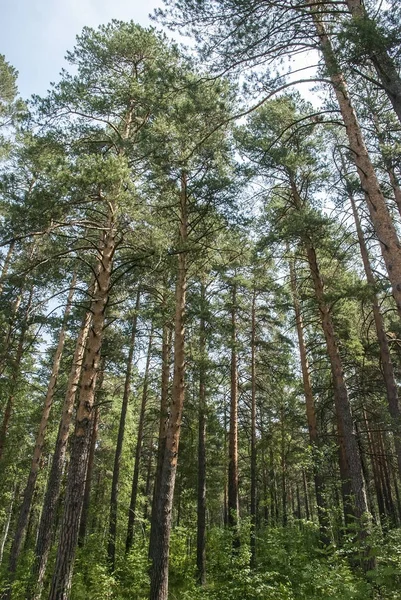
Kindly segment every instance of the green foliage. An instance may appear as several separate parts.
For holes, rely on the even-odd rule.
[[[331,310],[358,424],[366,407],[375,415],[374,425],[388,425],[381,415],[385,399],[375,336],[364,314],[370,310],[373,287],[385,304],[386,282],[370,287],[360,281],[361,266],[353,253],[355,238],[337,212],[344,209],[347,191],[361,196],[360,184],[351,177],[347,190],[329,160],[343,142],[326,135],[324,118],[296,92],[265,103],[235,133],[236,149],[230,127],[236,105],[236,90],[226,78],[200,77],[192,62],[162,35],[134,24],[115,21],[96,30],[85,28],[68,58],[74,74],[64,73],[46,98],[34,100],[32,115],[43,127],[20,133],[1,180],[2,241],[18,240],[1,299],[0,321],[6,336],[9,321],[15,329],[7,353],[14,356],[22,323],[13,323],[12,303],[18,294],[26,295],[32,277],[35,298],[15,400],[5,456],[8,471],[0,487],[0,522],[5,524],[15,489],[21,490],[28,467],[51,361],[42,348],[37,327],[44,325],[52,338],[60,324],[44,310],[53,291],[58,295],[76,267],[79,289],[84,290],[98,258],[100,233],[106,231],[112,213],[117,241],[107,319],[103,388],[95,400],[101,411],[92,482],[89,533],[76,558],[71,600],[145,600],[149,593],[148,535],[151,491],[154,481],[159,420],[161,335],[163,326],[172,324],[177,253],[188,255],[188,284],[186,322],[186,393],[175,500],[169,574],[170,600],[362,600],[399,597],[401,561],[401,533],[373,533],[372,550],[379,568],[366,576],[354,565],[361,553],[352,530],[343,535],[330,371],[317,320],[318,311],[305,260],[305,249],[316,246],[327,305]],[[237,339],[239,386],[239,465],[241,524],[235,534],[221,524],[227,472],[227,435],[229,416],[232,284],[236,282]],[[119,481],[116,570],[111,574],[106,555],[111,476],[118,429],[133,297],[141,285],[142,301]],[[199,420],[199,378],[201,365],[205,366],[207,429],[207,584],[201,588],[196,582],[197,427]],[[294,320],[287,283],[288,255],[293,255],[322,446],[316,451],[310,447],[295,339]],[[155,328],[144,442],[140,468],[134,548],[125,556],[124,548],[142,380],[144,341],[151,321]],[[257,461],[258,528],[256,532],[256,562],[252,569],[248,512],[250,491],[251,301],[255,293],[255,309]],[[32,513],[33,519],[14,585],[15,600],[23,600],[29,578],[37,517],[47,475],[45,467],[40,474]],[[324,477],[332,535],[340,547],[319,548],[313,481],[314,468]],[[267,32],[286,2],[256,2],[236,49],[246,45],[266,24]],[[57,431],[60,407],[76,336],[76,325],[70,327],[45,449],[50,454]],[[387,48],[390,42],[373,21],[354,22],[344,34],[348,45]],[[16,95],[15,72],[0,55],[0,124],[13,116]],[[276,36],[264,35],[263,47],[302,39],[302,31],[294,35],[281,24]],[[180,0],[187,7],[224,6],[225,15],[249,2]],[[188,239],[181,247],[177,235],[182,219],[182,180],[186,179]],[[396,161],[400,149],[391,136],[383,147],[386,159]],[[206,320],[205,355],[200,352],[199,316]],[[0,380],[1,407],[6,403],[10,376]],[[56,552],[53,547],[45,584],[48,588]],[[88,297],[79,292],[77,323]],[[207,284],[205,306],[200,302],[200,280]],[[248,160],[245,166],[235,161],[237,150]],[[298,26],[307,27],[293,10],[289,10]],[[385,453],[391,458],[392,440],[388,435]],[[4,372],[7,377],[13,367],[7,355]],[[246,174],[252,183],[242,199]],[[238,211],[241,201],[246,205],[247,219]],[[225,18],[218,33],[233,23]],[[368,475],[373,461],[366,452]],[[233,549],[233,538],[240,539],[240,547]],[[221,46],[230,50],[231,38]],[[6,555],[1,572],[6,577]],[[244,236],[244,221],[251,227]],[[360,444],[367,445],[365,430]]]
[[[5,59],[4,55],[0,55],[0,114],[5,113],[7,109],[7,105],[13,102],[16,96],[18,91],[16,81],[18,73]]]
[[[125,557],[116,573],[118,584],[118,588],[117,596],[118,600],[126,600],[147,598],[149,593],[149,563],[147,553],[147,547],[143,543],[142,538]]]
[[[363,65],[366,60],[376,53],[391,50],[392,46],[397,44],[397,38],[380,26],[376,21],[366,14],[359,17],[354,17],[343,23],[343,28],[339,35],[339,39],[341,43],[343,51],[346,49],[347,60],[359,65]]]
[[[16,83],[18,73],[13,66],[6,61],[4,55],[0,54],[0,159],[7,155],[12,145],[10,136],[8,135],[10,127],[15,125],[16,121],[23,113],[25,106],[23,102],[17,98],[18,90]]]
[[[74,573],[71,600],[141,600],[148,597],[149,589],[148,562],[146,549],[142,543],[136,544],[129,554],[124,557],[115,573],[111,574],[107,565],[105,554],[99,555],[99,545],[100,541],[98,536],[94,535],[88,538],[84,549],[79,549]]]
[[[71,598],[73,600],[113,600],[117,598],[116,593],[117,583],[114,577],[109,574],[106,566],[97,562],[93,562],[83,573],[80,569],[78,563],[74,577]]]
[[[375,598],[382,599],[395,600],[399,598],[399,591],[401,587],[401,530],[391,530],[387,533],[384,539],[378,531],[375,531],[374,552],[377,557],[378,564],[378,568],[368,573],[368,579],[372,584],[375,591]]]
[[[175,527],[171,538],[170,593],[171,600],[340,600],[398,600],[401,581],[401,531],[390,531],[385,537],[376,529],[372,537],[373,549],[378,561],[378,570],[369,572],[366,577],[357,569],[351,567],[346,557],[348,550],[353,550],[356,541],[350,538],[341,549],[331,548],[323,550],[319,547],[316,524],[302,521],[287,527],[268,528],[257,533],[257,563],[255,569],[250,569],[249,520],[244,518],[239,528],[240,548],[233,550],[233,533],[222,527],[213,527],[209,530],[207,542],[207,584],[202,587],[196,583],[195,548],[192,543],[195,539],[196,530],[186,527]],[[92,535],[78,552],[73,580],[71,600],[145,600],[149,593],[148,563],[146,538],[139,538],[132,550],[120,563],[115,573],[111,575],[107,567],[105,553],[99,550],[103,540],[97,535]],[[15,600],[23,600],[30,573],[31,553],[26,553],[18,571],[18,578],[14,585]]]
[[[324,551],[319,548],[316,526],[312,523],[300,522],[297,526],[269,529],[259,533],[257,540],[258,550],[258,562],[255,570],[249,567],[250,550],[249,545],[249,522],[245,519],[240,528],[241,545],[237,552],[232,550],[232,533],[228,530],[217,527],[210,529],[208,537],[208,567],[207,584],[203,587],[198,587],[192,577],[194,569],[193,556],[188,555],[188,538],[192,532],[182,529],[177,530],[172,547],[172,569],[175,574],[171,586],[171,598],[175,600],[336,600],[340,598],[345,600],[392,599],[398,598],[400,571],[399,562],[401,558],[400,532],[393,532],[387,540],[384,551],[383,540],[378,532],[376,540],[379,569],[368,574],[368,580],[361,573],[351,568],[343,553],[333,548]]]

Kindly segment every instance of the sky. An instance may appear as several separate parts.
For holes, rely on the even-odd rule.
[[[115,19],[128,21],[132,20],[144,26],[151,25],[149,15],[155,8],[163,5],[163,0],[0,0],[2,19],[0,26],[0,54],[4,54],[8,62],[18,70],[19,74],[17,83],[22,98],[27,99],[33,94],[45,95],[52,82],[58,82],[61,68],[68,66],[64,58],[66,51],[73,49],[76,35],[80,34],[84,26],[96,27]],[[312,92],[309,85],[300,85],[301,94],[315,106],[319,105],[319,99],[316,93]],[[294,68],[303,67],[310,58],[303,55],[294,62]]]
[[[155,8],[162,5],[162,0],[2,0],[0,32],[0,54],[5,55],[7,61],[19,71],[18,86],[22,98],[27,98],[34,94],[44,95],[52,81],[57,81],[61,68],[66,65],[64,58],[66,51],[73,49],[76,35],[80,33],[84,26],[96,27],[115,19],[127,21],[132,20],[144,26],[150,25],[148,16]]]

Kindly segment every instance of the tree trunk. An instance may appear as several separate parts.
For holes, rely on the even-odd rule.
[[[296,501],[297,503],[296,507],[296,511],[297,519],[301,520],[302,518],[302,513],[301,504],[300,493],[299,484],[300,483],[296,482]]]
[[[392,427],[394,434],[394,440],[397,458],[398,471],[401,478],[401,413],[398,395],[398,391],[386,333],[385,331],[384,320],[380,311],[379,303],[375,292],[376,282],[370,263],[367,249],[357,210],[353,196],[349,193],[349,198],[352,207],[360,249],[367,281],[372,290],[372,308],[374,317],[376,332],[379,343],[382,371],[387,393],[388,408],[392,421]]]
[[[139,474],[142,451],[145,419],[148,394],[148,386],[150,365],[153,339],[153,322],[152,324],[148,344],[146,364],[145,368],[143,384],[142,396],[137,434],[137,438],[135,454],[134,468],[131,491],[130,508],[129,506],[127,533],[126,540],[126,552],[129,552],[132,547],[134,536],[134,526],[136,518],[136,509],[138,489]]]
[[[355,520],[355,510],[352,498],[352,489],[350,473],[346,453],[344,435],[342,424],[336,412],[337,428],[338,458],[341,483],[341,493],[343,505],[344,520],[345,526],[352,526]]]
[[[311,513],[310,507],[309,494],[307,477],[306,472],[304,468],[302,468],[302,479],[304,495],[305,511],[305,517],[307,521],[309,521],[314,518],[313,517]]]
[[[145,503],[143,513],[145,522],[148,519],[148,514],[149,512],[151,484],[152,473],[153,459],[154,455],[153,448],[154,444],[153,433],[149,439],[148,454],[148,458],[146,472],[146,479],[144,489],[144,493]]]
[[[371,34],[369,38],[369,43],[364,43],[363,39],[360,41],[363,52],[367,54],[375,69],[381,84],[387,95],[400,122],[401,122],[401,79],[395,64],[385,48],[383,47],[380,38],[380,32],[377,30],[377,43],[375,44],[375,40]],[[371,25],[375,26],[375,22],[369,17],[361,0],[346,0],[347,6],[357,27],[362,28]],[[363,30],[361,35],[364,37]]]
[[[98,434],[100,413],[98,403],[94,407],[94,412],[88,457],[88,461],[85,484],[83,503],[80,521],[79,525],[78,544],[80,547],[84,547],[87,532],[90,503],[90,498],[92,486],[93,475],[96,446]],[[99,391],[102,385],[98,385],[98,389]],[[97,378],[100,379],[100,372]]]
[[[162,365],[161,388],[160,414],[159,423],[158,444],[157,461],[154,486],[152,500],[151,529],[149,549],[149,555],[151,557],[154,538],[154,530],[153,525],[155,519],[157,500],[160,494],[160,482],[161,474],[164,458],[165,443],[167,431],[167,426],[169,417],[168,412],[168,408],[170,369],[170,360],[172,337],[172,331],[166,323],[163,327],[162,346]]]
[[[397,505],[397,518],[398,526],[401,522],[401,499],[399,490],[398,485],[397,478],[395,470],[391,468],[391,462],[390,464],[390,469],[393,481],[393,485],[395,493]]]
[[[390,215],[373,166],[365,144],[360,126],[349,95],[345,79],[338,64],[328,35],[321,19],[320,11],[313,0],[308,0],[312,16],[320,42],[320,47],[337,99],[342,116],[345,125],[352,157],[357,169],[362,188],[365,194],[370,215],[377,237],[380,243],[382,254],[384,260],[399,314],[401,317],[401,249],[398,237]]]
[[[38,534],[35,551],[35,558],[32,570],[32,579],[33,585],[30,596],[31,600],[40,600],[41,592],[49,554],[60,492],[71,423],[77,388],[81,374],[83,358],[89,331],[92,320],[92,311],[87,311],[83,319],[76,343],[67,385],[67,388],[62,409],[62,413],[49,476],[38,530]],[[95,292],[95,283],[89,288],[90,296]]]
[[[65,342],[68,319],[71,309],[72,302],[76,281],[76,274],[74,273],[71,283],[70,290],[68,295],[62,324],[55,353],[53,359],[53,365],[45,399],[31,463],[30,471],[24,493],[9,559],[9,577],[13,579],[21,549],[22,541],[25,532],[32,503],[33,496],[40,467],[40,463],[44,445],[46,430],[54,398],[61,360]]]
[[[269,517],[268,494],[268,488],[269,490],[268,481],[268,468],[266,460],[264,445],[262,445],[262,451],[261,449],[262,454],[261,459],[262,457],[262,478],[263,500],[263,527],[267,526],[269,523]],[[263,440],[264,435],[261,429],[261,436]]]
[[[116,536],[117,532],[117,522],[119,481],[120,467],[123,445],[125,429],[126,417],[131,387],[131,378],[137,327],[137,320],[140,303],[140,290],[138,289],[137,294],[131,334],[124,387],[117,441],[114,462],[112,485],[111,491],[110,506],[109,529],[107,552],[108,556],[108,561],[111,572],[115,570]]]
[[[251,567],[255,567],[256,563],[256,527],[257,505],[257,462],[256,439],[256,289],[254,284],[252,297],[251,322],[251,439],[250,474],[251,478],[250,485],[250,508],[251,530],[250,544],[251,554]]]
[[[359,522],[360,528],[359,535],[362,540],[368,533],[365,521],[369,514],[362,466],[347,389],[344,377],[342,363],[330,311],[325,299],[324,287],[317,260],[316,251],[310,240],[306,239],[305,244],[308,263],[320,316],[322,328],[324,335],[331,368],[334,391],[334,398],[336,414],[339,449],[339,462],[344,502],[344,509],[346,521],[349,513],[354,513]],[[294,203],[298,210],[302,210],[303,204],[298,190],[295,181],[291,178],[291,189]]]
[[[152,502],[151,525],[149,548],[149,557],[153,556],[156,541],[157,529],[156,525],[157,521],[157,504],[160,497],[161,476],[164,459],[165,446],[169,416],[168,414],[169,398],[170,364],[171,355],[172,333],[171,327],[167,323],[163,325],[162,348],[162,365],[161,388],[160,415],[159,421],[158,444],[157,462]],[[164,297],[164,305],[166,299]]]
[[[228,483],[228,524],[234,531],[234,546],[238,546],[239,542],[238,536],[236,532],[239,520],[239,500],[238,477],[238,375],[237,352],[237,331],[236,314],[237,308],[236,304],[237,300],[237,285],[234,281],[232,288],[231,325],[231,383],[230,406],[229,450]]]
[[[223,503],[223,518],[224,526],[227,527],[228,525],[228,470],[226,470],[224,480]],[[228,423],[228,408],[226,400],[226,396],[224,394],[224,457],[227,457],[228,453],[228,433],[227,429]]]
[[[369,510],[370,514],[372,514],[371,507],[371,500],[369,492],[368,483],[371,479],[368,464],[366,458],[366,452],[364,448],[362,436],[360,429],[359,423],[355,421],[355,429],[359,452],[361,458],[362,470],[365,483],[366,494],[367,498],[367,503]]]
[[[390,522],[396,527],[397,520],[394,502],[393,501],[390,477],[388,463],[388,456],[384,445],[383,436],[382,432],[380,430],[376,433],[379,441],[380,453],[380,467],[382,472],[383,480],[383,485],[384,499]]]
[[[286,527],[288,522],[287,493],[287,471],[286,458],[285,437],[284,408],[285,407],[281,406],[280,411],[280,430],[281,436],[280,451],[281,473],[281,489],[282,511],[282,523],[283,527]]]
[[[180,251],[178,255],[178,266],[175,308],[174,371],[172,396],[169,420],[167,430],[164,457],[160,481],[160,493],[155,514],[155,520],[152,524],[155,529],[155,541],[151,557],[151,585],[150,600],[168,600],[168,580],[169,544],[171,531],[173,499],[176,475],[182,413],[185,395],[185,328],[184,323],[186,300],[187,274],[187,264],[186,251],[188,224],[187,207],[187,187],[186,176],[183,172],[181,179],[180,222]]]
[[[290,259],[290,280],[296,320],[296,325],[300,355],[301,367],[304,391],[306,412],[310,443],[312,448],[312,452],[316,457],[319,447],[319,438],[318,434],[314,400],[309,370],[309,366],[304,336],[304,332],[303,321],[300,302],[298,296],[295,267],[294,262]],[[325,545],[330,544],[330,523],[328,518],[326,502],[324,496],[324,484],[323,479],[319,471],[319,465],[313,459],[313,469],[316,499],[320,532],[320,540]]]
[[[366,433],[368,444],[369,452],[371,459],[372,470],[373,474],[373,480],[375,489],[378,511],[378,515],[381,523],[383,526],[386,517],[384,503],[383,491],[382,491],[380,475],[378,461],[377,453],[374,440],[370,428],[370,424],[367,416],[366,409],[364,409],[364,418]]]
[[[105,369],[105,357],[101,357],[100,360],[96,382],[94,412],[90,442],[84,492],[84,497],[79,527],[78,542],[78,546],[82,548],[85,544],[85,540],[87,535],[89,515],[90,503],[92,489],[93,475],[95,463],[95,456],[100,420],[100,400],[103,386]],[[93,523],[96,522],[94,518]]]
[[[105,312],[108,304],[113,257],[116,246],[114,227],[114,210],[110,206],[109,228],[105,231],[103,245],[99,262],[98,288],[91,306],[93,316],[92,325],[88,338],[83,364],[75,431],[72,447],[67,483],[64,513],[61,526],[60,537],[54,573],[50,591],[49,600],[68,600],[70,589],[75,555],[78,538],[80,520],[84,497],[84,487],[86,476],[90,445],[92,426],[94,415],[94,404],[96,380],[99,364],[101,347],[105,322]]]
[[[363,538],[367,533],[363,520],[369,514],[361,461],[356,437],[347,388],[345,383],[341,359],[330,312],[325,300],[323,284],[319,269],[315,250],[309,242],[307,246],[307,256],[317,301],[331,367],[334,389],[334,394],[336,413],[338,424],[338,432],[341,452],[343,451],[351,486],[355,513],[360,525],[360,534]]]
[[[14,486],[9,507],[7,511],[6,521],[5,521],[2,535],[0,545],[0,566],[3,559],[4,550],[7,539],[11,521],[13,516],[13,507],[16,500],[18,496],[19,490],[18,484],[14,483]]]
[[[207,359],[206,348],[206,331],[205,318],[206,302],[205,298],[206,294],[206,286],[202,280],[201,286],[201,290],[199,346],[199,352],[200,356],[199,365],[199,390],[198,431],[198,477],[197,500],[197,571],[198,581],[200,585],[205,585],[206,581],[206,412],[207,408],[206,401],[206,363]]]

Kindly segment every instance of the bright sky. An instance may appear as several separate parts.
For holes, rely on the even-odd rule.
[[[151,24],[148,15],[163,4],[163,0],[0,0],[1,5],[0,44],[0,54],[4,54],[7,60],[19,71],[18,84],[19,92],[23,98],[28,98],[33,94],[45,95],[51,82],[57,82],[61,68],[67,66],[64,57],[67,50],[74,48],[76,35],[80,34],[84,26],[96,27],[115,19],[128,21],[132,20],[146,27]],[[320,103],[316,93],[311,93],[309,85],[301,85],[300,92],[316,106]],[[303,55],[294,62],[295,68],[303,67],[311,58]]]
[[[59,72],[65,64],[64,58],[66,51],[72,49],[75,43],[75,36],[80,33],[84,26],[96,27],[109,21],[114,18],[127,21],[132,20],[144,26],[151,24],[147,16],[157,7],[162,5],[162,0],[1,0],[0,54],[4,54],[6,58],[19,72],[18,85],[21,96],[27,99],[32,93],[44,95],[51,81],[57,81]]]

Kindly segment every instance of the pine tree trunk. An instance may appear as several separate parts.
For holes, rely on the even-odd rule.
[[[137,294],[131,334],[124,387],[118,434],[114,460],[113,476],[112,483],[110,504],[109,530],[107,551],[108,557],[108,561],[111,572],[115,570],[116,536],[117,532],[118,501],[120,467],[123,445],[125,429],[126,417],[131,387],[131,378],[137,327],[137,320],[140,303],[140,290],[138,289]]]
[[[164,460],[165,445],[167,432],[167,428],[169,417],[168,413],[169,399],[170,366],[172,337],[172,331],[169,325],[165,324],[163,327],[162,346],[162,363],[161,386],[160,414],[159,421],[158,444],[157,461],[154,486],[152,501],[151,526],[149,548],[149,557],[153,556],[156,541],[157,529],[156,525],[157,521],[157,504],[160,497],[161,476]]]
[[[256,563],[256,528],[257,506],[257,462],[256,439],[256,290],[254,286],[252,297],[251,332],[251,441],[250,474],[251,478],[250,485],[250,508],[251,530],[250,544],[251,554],[251,567],[255,567]]]
[[[286,458],[285,435],[285,423],[284,408],[285,407],[281,406],[280,411],[280,431],[281,435],[280,446],[281,477],[281,490],[282,512],[282,523],[283,527],[286,527],[288,522],[287,493],[287,471]]]
[[[367,415],[366,409],[364,407],[363,412],[365,428],[366,435],[371,462],[373,476],[373,480],[377,504],[378,512],[378,517],[382,525],[385,517],[384,499],[382,491],[379,471],[377,458],[377,454],[371,430],[370,429],[370,424]]]
[[[371,266],[362,229],[360,224],[359,217],[353,196],[349,193],[349,198],[352,207],[360,249],[367,281],[372,290],[372,308],[374,317],[376,332],[379,343],[381,364],[387,395],[388,407],[392,422],[392,428],[394,432],[394,439],[397,458],[398,471],[401,478],[401,413],[397,386],[386,333],[385,331],[384,320],[380,311],[379,303],[375,292],[376,282]]]
[[[0,546],[0,565],[1,565],[3,558],[5,545],[7,540],[9,530],[13,514],[13,510],[14,504],[18,496],[19,490],[18,484],[14,483],[14,488],[12,494],[11,500],[7,512],[6,521],[5,521],[1,539]]]
[[[62,479],[73,411],[77,389],[81,373],[84,353],[87,339],[92,319],[92,311],[86,311],[77,339],[68,380],[66,392],[62,409],[62,413],[49,476],[38,530],[38,534],[35,551],[35,559],[32,570],[32,577],[33,585],[29,597],[33,600],[40,600],[42,587],[52,540],[52,536],[60,493]],[[95,292],[94,283],[89,290],[91,296]]]
[[[269,490],[268,481],[268,468],[266,460],[265,449],[263,444],[261,449],[262,471],[262,483],[263,497],[262,495],[263,501],[263,527],[267,526],[269,523],[269,517],[268,494],[268,488]],[[261,427],[260,433],[262,440],[264,437],[264,433]]]
[[[152,324],[148,344],[146,363],[143,384],[142,396],[137,435],[137,439],[135,453],[134,469],[132,483],[130,504],[128,516],[128,521],[126,541],[126,552],[129,552],[132,547],[134,538],[134,526],[136,518],[136,509],[138,489],[138,484],[144,432],[144,428],[148,395],[148,387],[150,364],[152,351],[153,335],[153,322]]]
[[[375,46],[375,40],[370,40],[369,45],[362,43],[363,52],[368,54],[369,58],[373,65],[379,78],[380,82],[388,97],[401,123],[401,79],[397,69],[391,57],[382,45],[381,40],[377,38],[377,43]],[[362,28],[374,23],[374,22],[368,15],[361,0],[346,0],[347,6],[356,25]]]
[[[223,499],[223,518],[224,526],[227,527],[228,525],[228,469],[225,474],[224,482]],[[226,398],[224,395],[224,457],[228,456],[228,435],[227,428],[228,424],[227,405]]]
[[[296,511],[297,519],[301,520],[302,518],[302,513],[301,504],[300,493],[299,484],[300,483],[296,482],[296,496],[297,506]]]
[[[398,507],[399,509],[398,503],[399,499],[397,495],[398,493],[398,487],[396,484],[396,477],[394,477],[394,470],[396,470],[397,472],[397,468],[394,469],[393,454],[394,456],[393,446],[391,437],[386,430],[382,431],[382,435],[385,452],[386,461],[386,466],[389,479],[388,484],[392,497],[392,522],[395,528],[400,526],[399,512]]]
[[[314,518],[312,514],[311,515],[309,496],[308,484],[306,472],[304,468],[302,468],[302,478],[304,495],[305,511],[305,516],[307,521],[309,521]]]
[[[322,20],[320,12],[313,0],[308,0],[316,30],[320,41],[320,47],[339,106],[346,129],[351,153],[358,172],[362,188],[365,193],[371,219],[377,237],[380,243],[382,254],[386,267],[388,276],[391,283],[393,296],[396,302],[398,312],[401,317],[401,249],[399,239],[390,215],[373,166],[366,147],[360,126],[354,109],[352,105],[345,79],[337,62],[334,51]]]
[[[398,526],[400,525],[401,521],[401,498],[398,486],[397,478],[395,470],[391,468],[391,462],[390,464],[390,468],[393,481],[393,485],[396,497],[397,507],[397,518]]]
[[[384,499],[390,522],[395,526],[396,526],[397,521],[394,502],[393,501],[391,483],[389,471],[388,460],[388,456],[384,444],[382,432],[379,430],[377,434],[379,440],[380,454],[380,465],[382,473],[383,479],[383,485]]]
[[[57,381],[65,342],[68,318],[70,313],[76,280],[76,274],[74,274],[71,283],[64,314],[62,326],[59,335],[58,342],[54,356],[52,370],[46,394],[40,423],[37,435],[28,480],[24,492],[22,505],[20,510],[13,542],[11,549],[9,560],[9,573],[10,579],[13,579],[17,566],[18,559],[20,554],[23,537],[26,530],[34,492],[41,461],[45,438],[45,434],[54,398]]]
[[[150,600],[167,600],[168,594],[169,541],[171,532],[173,499],[176,475],[182,413],[185,395],[185,328],[184,323],[186,300],[187,274],[187,264],[186,251],[188,224],[187,207],[187,189],[186,176],[183,172],[181,180],[180,223],[180,251],[178,255],[178,269],[176,289],[175,316],[174,367],[173,386],[169,420],[167,430],[163,464],[160,481],[160,492],[155,513],[155,521],[151,524],[155,529],[154,545],[151,557],[151,585]]]
[[[78,542],[78,547],[84,547],[87,534],[89,517],[90,503],[92,489],[93,475],[95,463],[95,456],[100,420],[100,400],[103,386],[105,369],[105,357],[101,357],[100,360],[96,382],[94,412],[90,442],[84,492],[84,497],[79,527]],[[95,519],[92,521],[95,523]]]
[[[371,500],[369,492],[368,483],[371,479],[368,464],[366,458],[366,450],[365,452],[362,436],[359,424],[356,420],[355,425],[355,429],[359,452],[361,458],[362,470],[365,483],[366,489],[367,502],[370,514],[372,514],[371,507]]]
[[[81,516],[79,525],[78,544],[81,548],[84,546],[87,533],[90,502],[95,456],[96,446],[98,434],[100,413],[98,403],[94,407],[94,412],[90,442],[86,475],[84,491],[84,495]],[[102,385],[98,385],[99,391]],[[101,377],[99,372],[98,379]]]
[[[344,378],[342,363],[335,334],[330,312],[325,300],[323,284],[317,261],[316,253],[312,245],[308,243],[307,248],[308,261],[320,314],[321,321],[331,366],[334,389],[334,395],[340,447],[340,451],[344,453],[344,458],[349,476],[353,499],[355,514],[360,523],[362,537],[368,534],[363,524],[363,519],[369,514],[365,489],[361,460],[358,447],[347,389]]]
[[[344,520],[345,526],[352,526],[355,521],[355,510],[352,499],[352,488],[349,467],[347,461],[344,436],[342,424],[336,413],[337,429],[338,457],[341,485],[341,493],[343,505]]]
[[[87,469],[94,412],[94,403],[97,373],[99,365],[101,347],[105,322],[105,313],[108,303],[113,257],[116,247],[113,210],[110,206],[111,212],[109,226],[104,235],[104,240],[99,261],[98,288],[91,306],[93,316],[92,325],[88,338],[83,364],[75,431],[72,445],[70,463],[67,482],[65,502],[58,549],[54,573],[50,591],[49,600],[68,600],[70,591],[73,567],[78,538],[80,520],[84,498],[84,487]]]
[[[236,531],[239,520],[239,500],[238,477],[238,375],[237,352],[237,324],[236,320],[237,300],[237,285],[234,281],[232,288],[231,325],[231,383],[230,406],[229,450],[228,483],[228,524],[234,531],[234,546],[238,546],[239,540]]]
[[[207,408],[206,403],[206,332],[205,317],[206,303],[205,299],[206,293],[206,286],[202,280],[201,287],[201,292],[199,346],[200,361],[199,366],[199,395],[198,426],[198,476],[197,499],[197,574],[199,585],[205,585],[206,581],[206,412]]]
[[[270,493],[271,515],[271,521],[276,527],[279,523],[279,510],[277,498],[277,493],[276,474],[274,466],[274,458],[273,449],[270,447],[269,456],[270,461],[269,470]]]
[[[366,518],[369,514],[362,466],[347,389],[344,377],[342,363],[330,311],[325,299],[324,287],[317,260],[316,252],[310,240],[306,240],[305,245],[308,263],[320,316],[322,328],[324,335],[331,368],[334,391],[334,398],[336,413],[339,450],[339,462],[344,502],[344,510],[346,522],[351,513],[355,515],[359,522],[360,529],[359,534],[361,539],[367,536]],[[298,210],[302,210],[302,200],[294,180],[291,180],[291,189],[294,203]]]
[[[319,447],[319,439],[318,434],[314,400],[310,378],[308,359],[304,337],[304,331],[301,307],[298,296],[295,270],[293,261],[290,259],[290,280],[295,314],[301,366],[305,400],[306,414],[307,419],[310,443],[312,448],[312,452],[316,455]],[[328,517],[326,503],[324,497],[324,486],[323,479],[319,472],[319,468],[314,459],[313,464],[313,469],[316,499],[320,532],[320,536],[321,542],[326,545],[330,544],[330,523]]]
[[[148,516],[150,501],[151,482],[152,474],[153,459],[154,455],[153,450],[154,443],[153,434],[149,439],[148,454],[148,459],[146,471],[146,480],[144,488],[144,493],[145,503],[143,513],[145,521],[148,520]]]

